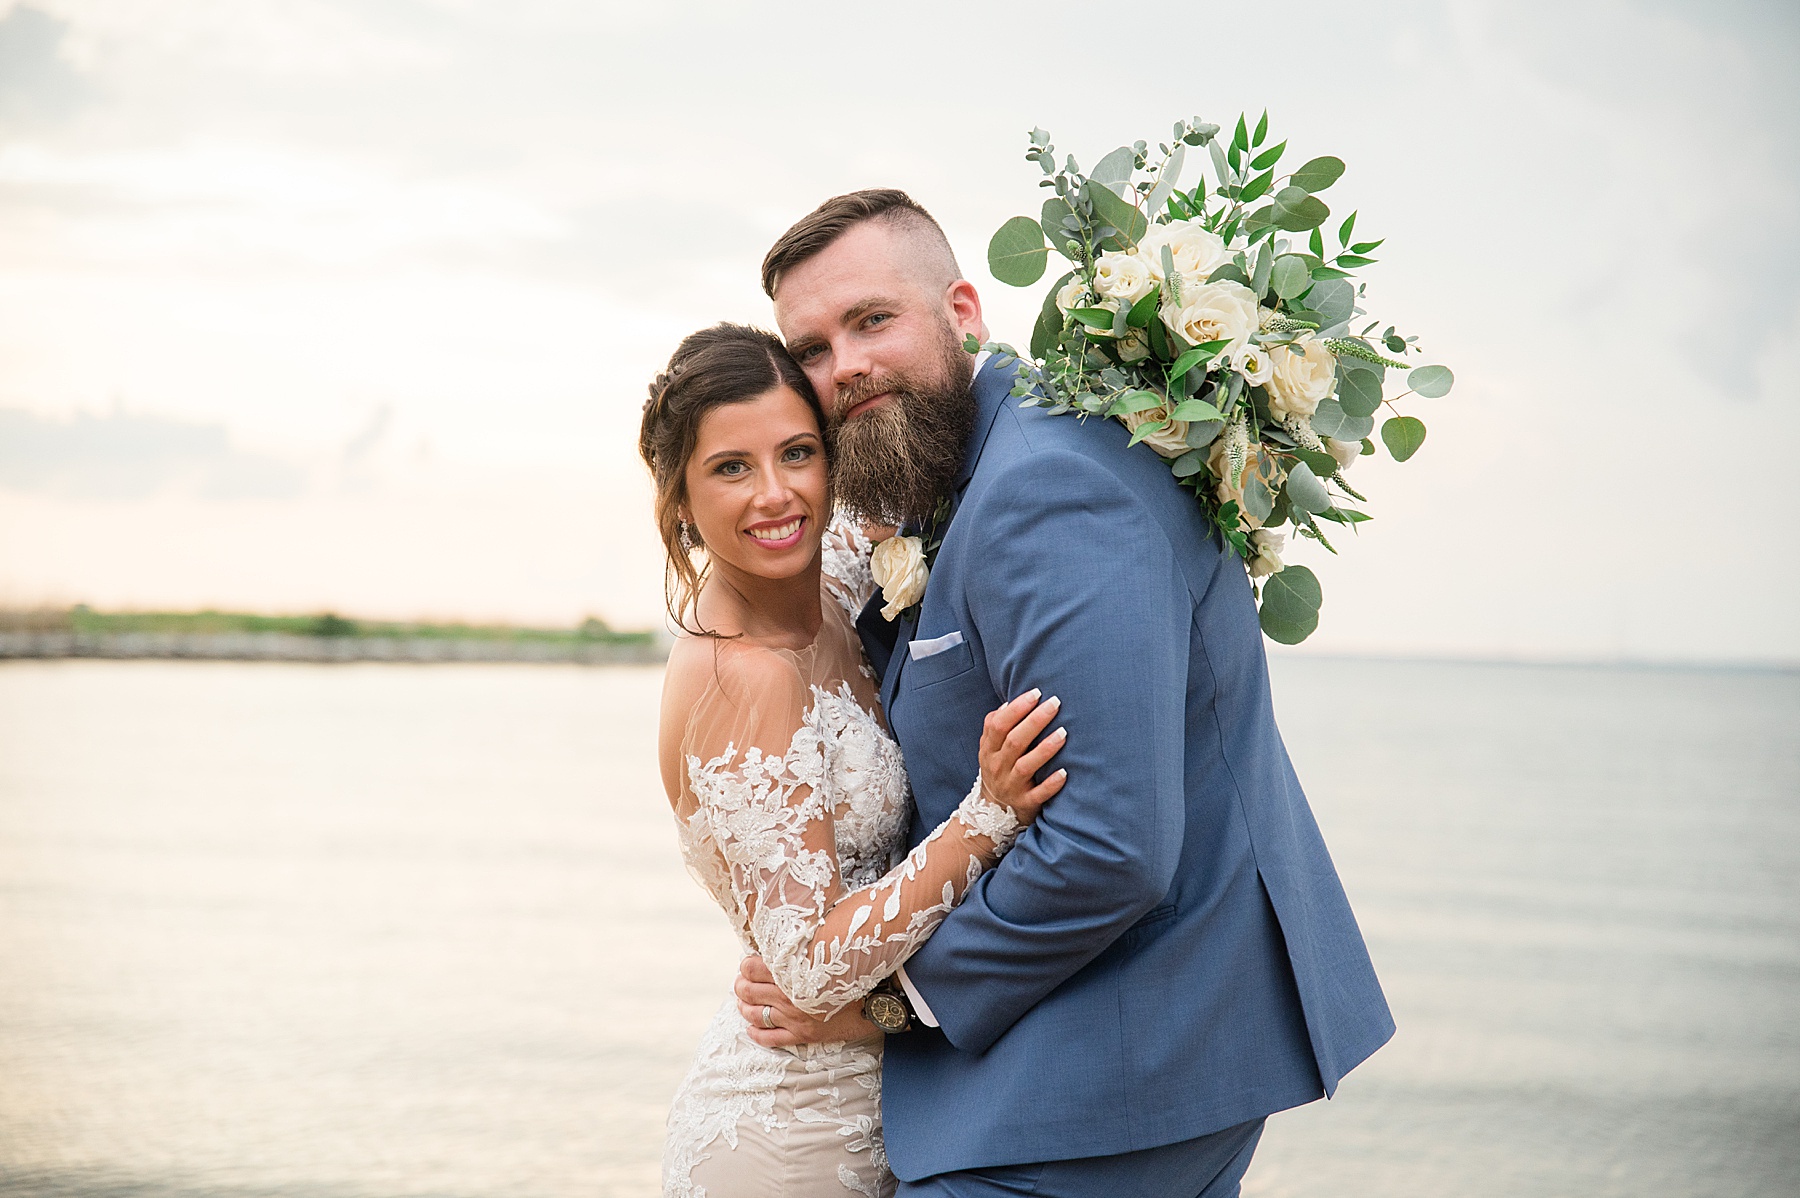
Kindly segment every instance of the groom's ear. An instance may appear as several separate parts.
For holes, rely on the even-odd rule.
[[[988,332],[984,322],[980,298],[973,284],[967,280],[959,278],[950,285],[945,294],[947,314],[958,336],[973,335],[982,341],[988,340]]]

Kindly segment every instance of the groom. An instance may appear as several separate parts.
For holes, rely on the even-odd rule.
[[[987,338],[979,300],[934,219],[902,192],[882,188],[831,198],[776,241],[762,270],[784,340],[815,386],[833,427],[837,497],[869,520],[926,528],[947,498],[949,515],[922,604],[888,623],[878,595],[858,621],[891,726],[904,750],[916,804],[913,843],[951,814],[978,775],[977,733],[988,711],[1033,687],[1062,700],[1067,786],[904,967],[899,988],[917,1022],[886,1039],[883,1102],[886,1148],[903,1195],[1236,1195],[1267,1115],[1332,1094],[1342,1076],[1387,1041],[1394,1027],[1355,920],[1275,726],[1258,617],[1245,569],[1162,462],[1113,421],[1053,418],[1010,397],[1012,365],[969,357],[963,337]],[[845,1038],[843,1027],[817,1023],[787,1004],[751,957],[738,994],[781,1013],[773,1044]]]

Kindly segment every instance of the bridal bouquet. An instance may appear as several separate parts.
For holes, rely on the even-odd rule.
[[[1192,490],[1252,575],[1264,634],[1281,643],[1300,643],[1317,627],[1322,588],[1307,567],[1282,563],[1283,525],[1335,552],[1323,525],[1351,527],[1372,517],[1350,504],[1366,502],[1345,478],[1356,458],[1375,453],[1376,413],[1387,407],[1379,438],[1396,462],[1412,458],[1426,437],[1423,422],[1394,408],[1405,396],[1441,397],[1454,382],[1447,367],[1412,363],[1417,341],[1375,321],[1361,324],[1364,285],[1353,281],[1382,241],[1356,239],[1354,212],[1328,231],[1329,207],[1318,197],[1345,172],[1340,159],[1322,156],[1282,174],[1286,141],[1269,146],[1266,112],[1252,130],[1243,117],[1226,140],[1217,125],[1180,121],[1153,165],[1144,142],[1112,151],[1084,175],[1071,155],[1059,166],[1047,133],[1034,129],[1026,157],[1040,166],[1049,195],[1039,218],[1015,217],[998,229],[989,246],[990,269],[1001,282],[1028,287],[1042,278],[1052,249],[1073,266],[1049,288],[1026,356],[1004,344],[966,344],[1021,360],[1014,394],[1053,413],[1118,418]],[[1185,192],[1178,187],[1188,150],[1204,148],[1211,170]],[[1388,368],[1406,371],[1406,392],[1385,398]]]

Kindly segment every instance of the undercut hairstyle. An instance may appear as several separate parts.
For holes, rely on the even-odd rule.
[[[696,445],[699,426],[707,413],[726,404],[750,401],[784,386],[796,392],[811,410],[824,439],[826,419],[812,385],[776,335],[752,327],[723,323],[689,335],[679,344],[664,371],[651,382],[641,424],[639,450],[655,484],[654,518],[666,552],[665,599],[670,615],[683,630],[696,635],[712,635],[698,625],[696,605],[711,565],[696,567],[691,550],[682,543],[681,505],[686,501],[685,472]],[[696,528],[688,531],[694,548],[702,548]]]
[[[941,277],[944,288],[962,277],[951,246],[940,225],[924,208],[899,189],[879,188],[856,191],[830,198],[786,231],[770,249],[762,264],[762,284],[766,294],[773,298],[782,273],[817,255],[854,226],[877,220],[904,231],[917,246],[922,264]]]

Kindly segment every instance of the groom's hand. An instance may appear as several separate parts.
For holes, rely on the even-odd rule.
[[[754,1042],[765,1047],[790,1047],[795,1045],[860,1040],[879,1034],[879,1030],[862,1015],[860,1004],[853,1004],[828,1019],[821,1019],[795,1008],[775,983],[772,974],[759,956],[752,955],[743,959],[734,988],[741,1014],[749,1025],[748,1033]],[[772,1028],[765,1025],[765,1007],[767,1011]]]

